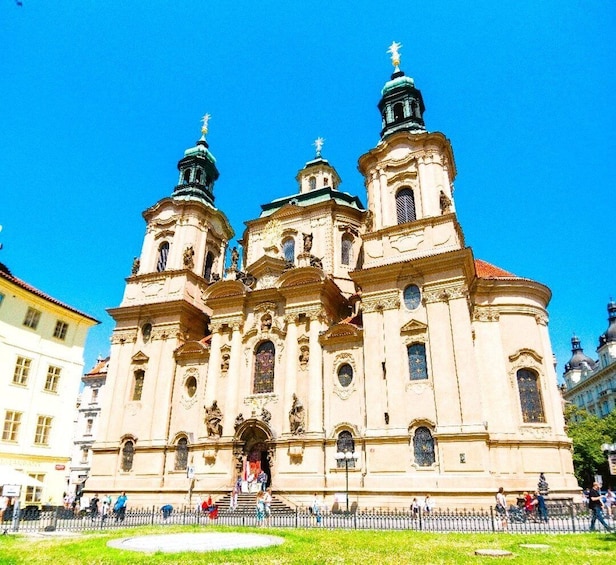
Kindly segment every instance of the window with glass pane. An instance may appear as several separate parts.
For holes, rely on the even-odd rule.
[[[295,242],[293,238],[286,238],[282,243],[282,251],[284,259],[288,263],[295,264]]]
[[[32,329],[36,329],[40,320],[41,312],[33,308],[28,308],[23,324],[23,325]]]
[[[399,224],[410,222],[415,220],[416,218],[415,204],[413,191],[409,188],[402,188],[396,195],[396,200],[397,222]]]
[[[527,369],[520,369],[517,373],[517,378],[523,421],[526,423],[541,423],[545,422],[545,418],[539,386],[538,375],[532,371]]]
[[[169,251],[169,242],[162,242],[159,248],[157,263],[156,270],[157,268],[157,272],[161,272],[165,270]]]
[[[81,448],[81,461],[79,461],[83,464],[88,462],[89,450],[89,448],[85,446]]]
[[[98,399],[99,391],[101,389],[95,388],[94,387],[91,391],[91,403],[96,403]]]
[[[50,392],[56,393],[57,391],[61,372],[61,368],[49,365],[48,368],[44,390]]]
[[[429,429],[425,427],[418,427],[415,431],[413,439],[414,456],[415,462],[418,466],[430,466],[434,464],[435,460],[435,455],[434,440]]]
[[[14,411],[8,410],[5,413],[2,439],[5,441],[17,441],[18,437],[19,428],[21,423],[22,413]]]
[[[350,364],[342,364],[338,370],[338,378],[339,382],[342,387],[348,387],[351,383],[353,379],[353,370]]]
[[[52,422],[52,417],[48,416],[38,416],[36,430],[35,434],[34,443],[38,445],[48,445]]]
[[[186,438],[181,438],[178,442],[176,449],[175,466],[175,470],[184,470],[187,468],[188,454],[188,443]]]
[[[274,344],[270,341],[266,341],[258,346],[255,356],[253,394],[265,393],[269,393],[273,392],[274,386],[275,350]]]
[[[350,235],[346,234],[342,237],[341,258],[341,263],[344,265],[350,265],[352,261],[352,253],[353,239]]]
[[[137,401],[141,400],[142,396],[143,387],[144,383],[145,373],[143,370],[137,370],[134,374],[133,392],[132,399],[133,401]]]
[[[25,501],[28,503],[33,503],[37,504],[41,502],[42,498],[42,487],[36,486],[28,486],[26,488]],[[30,474],[29,476],[41,482],[44,482],[45,474]]]
[[[415,343],[407,347],[410,380],[420,380],[427,379],[428,377],[425,343]]]
[[[127,472],[131,470],[133,466],[134,452],[134,443],[129,440],[124,445],[122,451],[122,470]]]
[[[16,384],[26,386],[27,384],[31,363],[31,359],[19,356],[17,359],[13,377],[13,383]]]
[[[85,436],[86,435],[90,435],[92,434],[93,424],[93,419],[88,419],[86,422]]]
[[[414,310],[420,305],[421,299],[421,295],[419,287],[415,284],[411,284],[404,289],[403,294],[403,298],[405,306],[408,310]]]
[[[209,282],[211,278],[214,258],[213,254],[210,252],[208,252],[206,258],[204,269],[204,276],[205,280]]]
[[[66,336],[68,328],[68,324],[59,320],[58,320],[55,327],[53,336],[58,339],[64,340]]]
[[[350,431],[343,431],[338,434],[338,437],[336,446],[337,448],[337,452],[344,453],[355,453],[355,446],[353,437]],[[346,466],[345,460],[341,459],[337,459],[337,468],[345,468]],[[348,468],[355,468],[356,459],[348,459]]]

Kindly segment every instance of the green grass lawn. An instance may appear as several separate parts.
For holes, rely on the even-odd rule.
[[[477,563],[510,560],[526,564],[596,564],[613,562],[616,558],[616,536],[602,533],[564,534],[502,534],[435,533],[404,531],[361,531],[345,530],[238,528],[210,526],[152,526],[121,530],[79,534],[73,537],[48,536],[42,539],[20,534],[16,535],[0,536],[0,564],[22,564],[84,565],[113,563],[134,564],[179,563],[183,564],[210,563],[262,563],[266,564],[349,563],[364,565],[377,565],[409,563],[426,565],[435,564]],[[187,532],[204,533],[209,531],[269,533],[284,538],[285,542],[281,545],[263,549],[227,551],[204,553],[146,554],[110,548],[105,544],[112,539],[142,535]],[[485,548],[504,549],[513,552],[514,558],[475,557],[475,550]],[[522,548],[521,544],[547,544],[549,549],[542,550]]]

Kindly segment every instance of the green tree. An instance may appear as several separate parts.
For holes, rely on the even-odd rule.
[[[567,431],[573,442],[573,457],[574,471],[579,484],[584,487],[589,486],[593,482],[595,474],[602,474],[606,479],[610,478],[605,455],[601,449],[603,443],[612,443],[616,438],[616,411],[602,419],[576,406],[570,404],[565,407],[565,418],[567,425]]]

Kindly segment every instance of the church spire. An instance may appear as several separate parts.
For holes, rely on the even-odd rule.
[[[383,139],[394,132],[401,131],[421,132],[425,131],[423,116],[425,109],[421,93],[414,85],[413,79],[405,75],[400,69],[400,50],[403,44],[393,41],[387,52],[391,54],[391,58],[394,71],[390,79],[384,86],[382,90],[382,97],[378,105],[382,118],[381,138]]]
[[[206,136],[208,132],[208,126],[211,115],[207,113],[202,117],[201,137],[197,142],[195,146],[186,150],[182,159],[178,162],[179,178],[179,184],[175,187],[173,197],[190,197],[203,200],[210,205],[214,204],[213,186],[219,175],[215,158],[209,150],[209,146],[206,140]]]

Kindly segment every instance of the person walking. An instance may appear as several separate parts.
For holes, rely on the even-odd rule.
[[[127,501],[127,497],[125,492],[123,492],[118,498],[115,503],[113,510],[115,515],[115,521],[124,521],[126,511]]]
[[[420,509],[419,503],[417,497],[414,497],[411,504],[411,514],[413,519],[417,519],[419,515],[419,507]]]
[[[601,498],[600,486],[598,482],[594,482],[589,493],[589,506],[591,513],[590,531],[595,531],[595,525],[597,520],[602,524],[607,531],[612,532],[612,530],[605,521],[602,510],[603,508],[603,504]]]
[[[501,520],[501,526],[503,530],[507,530],[508,521],[507,518],[507,504],[506,497],[504,494],[504,488],[500,487],[495,497],[496,499],[496,504],[495,509],[497,514]]]
[[[311,508],[311,513],[315,516],[317,525],[320,525],[322,520],[321,511],[321,506],[319,498],[317,493],[314,493],[314,497]]]
[[[97,492],[90,500],[89,509],[90,507],[90,516],[93,521],[98,515],[99,509],[99,497]]]
[[[543,494],[537,489],[534,496],[534,501],[536,501],[536,509],[537,519],[541,522],[548,522],[548,515],[547,506]]]
[[[263,499],[265,493],[261,490],[257,492],[256,501],[256,510],[257,526],[263,526],[263,521],[265,517],[265,504]]]
[[[612,512],[612,508],[616,505],[616,496],[612,489],[608,487],[605,497],[605,504],[606,512],[609,518],[613,518]]]
[[[268,487],[264,493],[263,498],[264,505],[265,521],[266,525],[270,525],[271,510],[272,496],[271,487]]]

